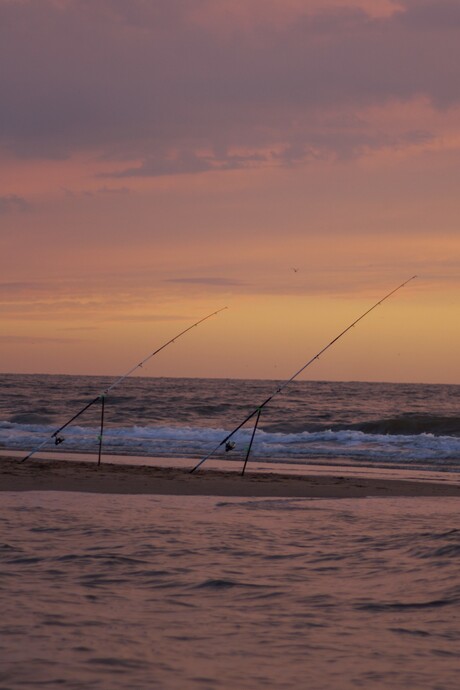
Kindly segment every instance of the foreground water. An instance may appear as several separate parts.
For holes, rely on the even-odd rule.
[[[446,385],[312,382],[294,381],[264,409],[252,451],[253,457],[270,461],[308,464],[312,462],[358,464],[382,467],[458,471],[460,467],[460,385]],[[205,455],[278,387],[276,381],[148,378],[129,378],[106,398],[104,452],[114,454],[199,458]],[[51,441],[46,448],[53,448],[52,433],[114,381],[110,377],[0,375],[0,449],[32,449],[47,438]],[[97,452],[101,407],[98,402],[60,434],[65,440],[58,450]],[[250,424],[235,435],[236,447],[231,453],[220,452],[216,456],[242,461],[252,432]]]
[[[171,690],[283,689],[348,690],[352,688],[457,690],[459,669],[460,538],[459,499],[370,499],[350,500],[266,499],[223,499],[204,497],[118,496],[32,492],[2,494],[0,529],[2,615],[0,619],[0,687],[10,690],[29,690],[33,688]]]

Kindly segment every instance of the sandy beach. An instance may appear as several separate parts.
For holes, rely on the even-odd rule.
[[[203,469],[194,474],[184,467],[170,467],[103,463],[99,467],[93,462],[50,459],[32,459],[22,464],[17,457],[4,456],[0,460],[0,491],[72,491],[113,494],[138,494],[256,497],[356,498],[363,497],[391,497],[402,496],[409,497],[460,496],[460,483],[407,479],[398,479],[386,477],[352,476],[342,475],[339,470],[332,474],[306,474],[298,476],[273,472],[248,471],[243,478],[237,471]]]

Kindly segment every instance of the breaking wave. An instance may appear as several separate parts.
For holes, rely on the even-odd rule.
[[[307,431],[311,432],[328,431],[360,431],[368,434],[389,435],[412,435],[428,434],[438,436],[455,436],[460,437],[460,416],[440,416],[425,414],[406,413],[398,416],[345,424],[327,424],[316,423],[303,424],[298,421],[266,425],[265,430],[276,432],[288,431],[291,433]]]
[[[399,467],[422,467],[426,469],[457,469],[460,463],[460,425],[459,406],[460,386],[456,385],[297,381],[264,409],[252,450],[253,456],[264,461],[306,463],[322,462]],[[265,400],[277,386],[274,381],[198,379],[133,378],[125,381],[116,395],[111,395],[105,410],[104,452],[109,454],[200,458],[212,451],[238,423],[254,410],[255,401]],[[21,375],[0,375],[0,449],[29,450],[48,440],[45,450],[97,453],[99,443],[100,406],[83,407],[92,399],[94,391],[104,390],[110,381],[104,377]],[[221,446],[215,457],[239,460],[244,456],[251,437],[253,419],[231,439],[236,442],[236,448],[227,454]],[[66,439],[56,450],[51,434],[80,410],[85,411],[58,435]]]
[[[391,418],[365,422],[347,427],[356,429],[368,433],[375,434],[406,435],[431,434],[438,436],[456,436],[460,437],[460,417],[456,416],[449,417],[445,416],[422,415],[414,414],[405,414],[400,416]]]
[[[428,462],[436,469],[448,465],[460,468],[460,435],[442,435],[426,432],[416,433],[414,427],[409,425],[410,433],[404,433],[400,424],[393,425],[389,419],[379,422],[362,424],[366,431],[359,428],[337,429],[328,429],[317,431],[303,431],[299,433],[259,430],[252,448],[252,455],[256,458],[277,462],[293,462],[302,464],[314,460],[343,459],[376,463],[386,462],[399,466]],[[108,453],[128,455],[182,457],[202,457],[223,440],[230,430],[198,427],[148,426],[133,425],[128,427],[111,427],[104,432],[104,450]],[[14,422],[0,422],[0,448],[30,450],[49,438],[49,449],[54,449],[52,435],[54,427],[44,424],[21,424]],[[72,426],[63,431],[65,442],[58,450],[96,453],[99,440],[99,429],[95,427]],[[246,452],[253,429],[246,427],[233,436],[236,446],[229,454],[223,450],[216,454],[228,460],[238,459]],[[398,433],[388,433],[395,425]]]

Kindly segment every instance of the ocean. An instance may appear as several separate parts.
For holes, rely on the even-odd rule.
[[[0,493],[0,690],[60,689],[65,690],[132,690],[360,690],[457,690],[460,667],[460,499],[452,498],[275,499],[197,496],[124,495],[31,491]],[[460,462],[459,386],[362,383],[294,382],[263,411],[253,448],[254,457],[279,468],[296,465],[302,471],[314,463],[339,468],[392,468],[395,474],[459,472]],[[274,381],[131,378],[106,398],[104,452],[147,463],[154,457],[187,458],[193,466],[280,385]],[[65,440],[55,447],[50,435],[111,383],[110,377],[4,375],[0,377],[0,449],[28,451],[49,438],[46,450],[97,453],[101,405],[95,404],[60,434]],[[242,462],[252,427],[237,433],[235,449],[216,453],[217,462]]]
[[[264,408],[251,452],[252,458],[278,464],[328,464],[458,472],[460,468],[460,385],[440,385],[345,382],[294,381]],[[238,424],[280,386],[278,381],[253,380],[163,378],[132,377],[126,380],[107,396],[105,404],[103,452],[116,455],[152,457],[190,458],[191,462],[208,455]],[[106,377],[7,374],[0,376],[0,449],[31,450],[49,438],[44,450],[98,453],[101,404],[95,404],[58,435],[65,440],[56,448],[52,433],[110,385],[114,379]],[[254,418],[232,438],[236,447],[227,453],[223,445],[213,457],[241,463],[251,438]]]
[[[185,496],[132,496],[50,492],[1,493],[0,528],[0,690],[60,689],[65,690],[305,690],[457,690],[460,667],[460,522],[458,498],[374,498],[326,500],[302,499],[252,499]]]

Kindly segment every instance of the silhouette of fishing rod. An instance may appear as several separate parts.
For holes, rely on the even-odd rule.
[[[224,444],[226,452],[230,451],[235,447],[235,443],[230,440],[234,435],[238,431],[250,420],[254,417],[256,417],[251,437],[245,458],[241,475],[244,475],[246,467],[252,447],[255,435],[263,408],[290,383],[295,379],[309,366],[351,329],[377,307],[395,293],[417,277],[415,275],[410,278],[394,289],[381,299],[341,332],[287,380],[283,383],[260,405],[252,412],[236,427],[206,456],[189,472],[193,473]]]
[[[212,313],[196,322],[179,333],[151,353],[139,363],[134,366],[127,372],[118,378],[106,389],[89,402],[78,412],[73,416],[64,424],[57,429],[46,439],[26,456],[20,462],[26,461],[47,444],[53,438],[55,445],[60,445],[65,439],[59,434],[93,405],[98,402],[101,401],[101,414],[98,456],[98,464],[100,466],[102,449],[102,441],[104,429],[105,399],[108,394],[139,368],[142,368],[144,364],[157,354],[193,328],[221,312],[227,309],[227,306]]]

